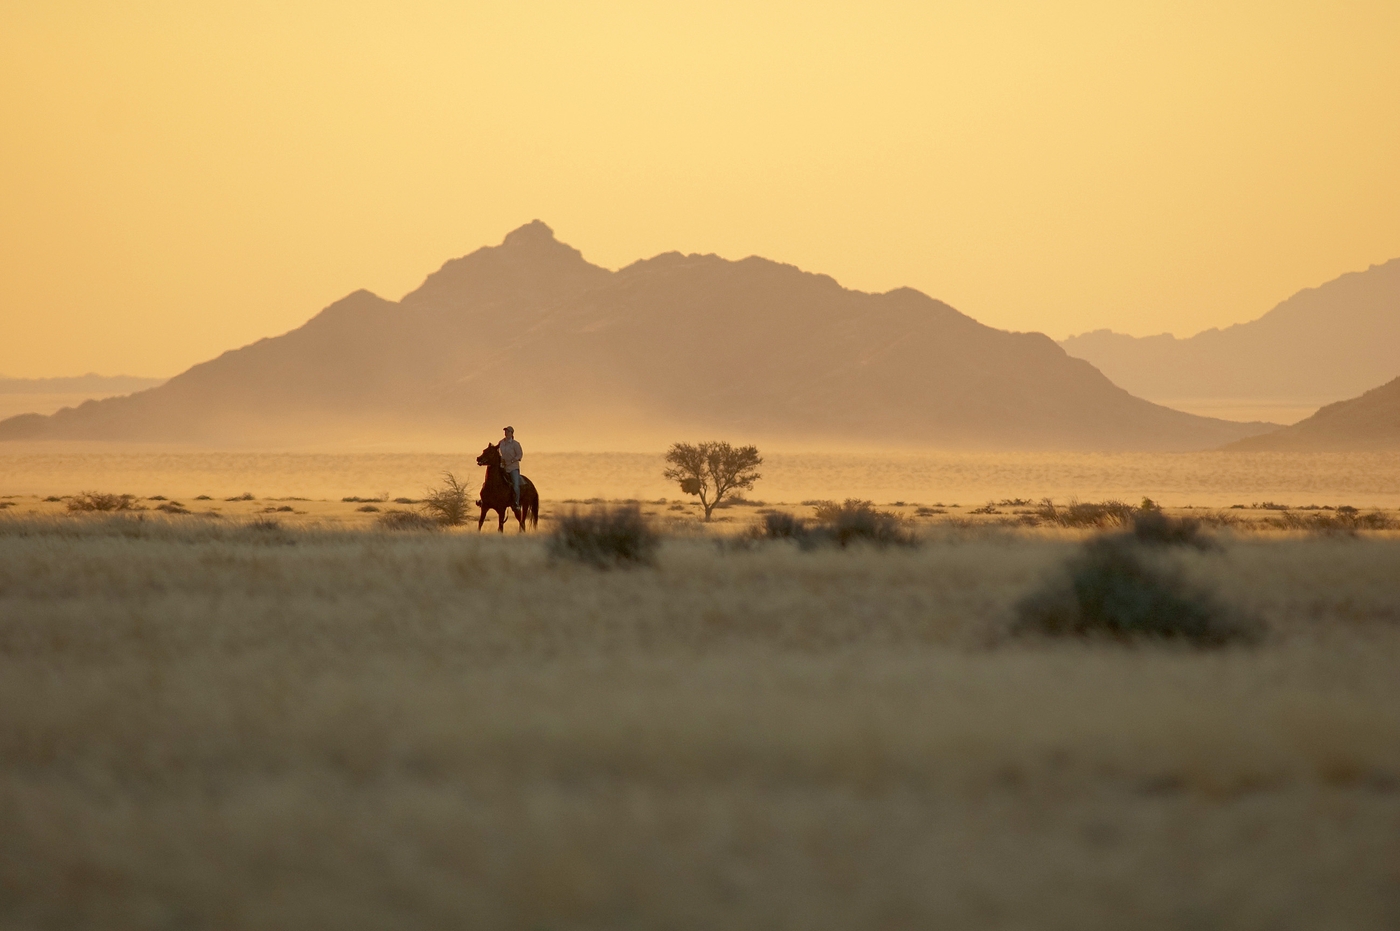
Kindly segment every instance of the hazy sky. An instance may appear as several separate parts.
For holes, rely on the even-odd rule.
[[[912,285],[991,325],[1063,335],[1097,327],[1182,334],[1255,317],[1295,291],[1400,254],[1400,5],[1394,0],[1147,2],[607,2],[126,2],[0,1],[0,373],[25,377],[95,371],[163,376],[253,339],[286,331],[358,286],[397,299],[438,266],[538,217],[592,261],[612,268],[671,249],[788,261],[866,291]]]

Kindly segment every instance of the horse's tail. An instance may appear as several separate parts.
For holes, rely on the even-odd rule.
[[[538,525],[540,504],[537,494],[529,505],[530,511],[531,525],[532,529],[537,529]]]

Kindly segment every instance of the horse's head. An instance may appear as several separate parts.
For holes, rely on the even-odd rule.
[[[501,461],[498,444],[489,444],[483,451],[481,455],[477,457],[476,463],[481,466],[493,466],[500,467]]]

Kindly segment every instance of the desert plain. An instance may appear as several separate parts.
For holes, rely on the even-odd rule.
[[[602,569],[559,556],[549,545],[558,517],[601,502],[546,497],[538,531],[389,532],[376,523],[385,511],[420,506],[380,495],[132,495],[125,512],[70,511],[77,492],[0,498],[0,911],[11,928],[1039,928],[1392,928],[1400,919],[1400,530],[1335,527],[1336,504],[1167,505],[1167,515],[1203,519],[1202,546],[1166,547],[1152,559],[1256,626],[1258,638],[1211,649],[1169,640],[1017,635],[1017,604],[1058,576],[1087,540],[1126,532],[1119,525],[1061,526],[1030,499],[878,501],[916,545],[802,546],[758,533],[773,511],[812,519],[817,503],[762,501],[763,485],[706,525],[684,494],[631,500],[661,537],[651,563]],[[1378,506],[1372,527],[1397,527],[1400,513]]]

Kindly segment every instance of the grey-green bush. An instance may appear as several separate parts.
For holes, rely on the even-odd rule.
[[[893,513],[875,509],[872,502],[848,498],[844,503],[824,502],[816,507],[814,514],[819,525],[800,539],[809,545],[828,541],[844,548],[856,543],[867,543],[882,547],[892,545],[910,546],[918,544],[918,538],[901,518]]]
[[[1067,563],[1059,577],[1022,599],[1017,606],[1014,632],[1062,636],[1105,635],[1122,640],[1144,638],[1182,641],[1206,647],[1256,639],[1256,629],[1205,591],[1188,585],[1180,576],[1132,536],[1116,535],[1091,539]]]
[[[599,506],[586,512],[572,511],[559,517],[549,543],[549,553],[553,558],[575,560],[603,568],[628,565],[644,565],[653,563],[660,538],[636,506],[607,507]]]

